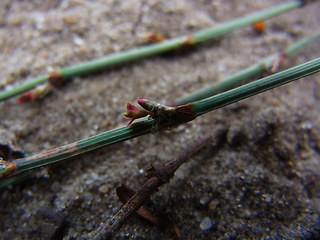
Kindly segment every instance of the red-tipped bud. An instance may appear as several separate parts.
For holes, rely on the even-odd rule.
[[[267,66],[268,70],[272,72],[272,73],[277,72],[281,64],[283,64],[286,59],[286,55],[282,52],[278,52],[280,53],[277,53],[272,62]]]
[[[51,89],[51,88],[48,84],[44,84],[39,86],[35,89],[34,90],[23,93],[18,99],[17,102],[20,104],[30,101],[43,98],[45,96],[50,93]]]
[[[171,114],[175,109],[175,107],[172,107],[168,106],[152,101],[146,99],[140,98],[141,99],[137,99],[138,104],[145,109],[153,113],[154,114],[162,113],[165,114],[170,112]]]
[[[131,121],[129,123],[127,126],[128,126],[136,119],[140,118],[145,117],[151,113],[145,109],[139,108],[129,103],[127,103],[126,106],[126,112],[124,112],[123,116]]]
[[[253,22],[252,26],[254,30],[258,33],[263,33],[265,30],[265,21],[258,21],[254,23]]]
[[[149,43],[156,43],[164,41],[164,37],[162,35],[150,32],[146,34],[146,38]]]
[[[35,99],[35,96],[33,92],[31,91],[27,91],[29,92],[26,92],[20,96],[18,97],[17,102],[20,104],[22,104]]]
[[[146,99],[140,98],[136,100],[138,101],[137,102],[140,106],[149,111],[152,112],[157,105],[161,105],[157,103]]]
[[[137,99],[137,103],[139,104],[143,103],[142,104],[147,101],[149,100],[147,100],[142,98],[138,98],[140,99]]]

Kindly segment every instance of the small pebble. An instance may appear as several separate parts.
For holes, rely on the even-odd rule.
[[[92,180],[96,181],[100,180],[100,177],[95,173],[91,173],[90,176]]]
[[[98,212],[100,214],[104,213],[104,211],[101,207],[100,209],[99,207]]]
[[[76,35],[74,36],[73,37],[73,41],[76,45],[81,46],[84,44],[84,39]]]
[[[302,123],[302,128],[306,130],[310,130],[313,129],[314,125],[313,122],[309,121],[306,121]]]
[[[72,25],[76,23],[77,23],[78,19],[78,17],[76,16],[71,15],[67,15],[63,17],[64,24],[65,23],[69,25]]]
[[[204,197],[203,195],[200,199],[200,204],[202,205],[206,205],[210,200],[210,196],[206,195]]]
[[[216,209],[217,205],[218,207],[219,201],[216,199],[214,199],[210,201],[208,206],[209,206],[210,209]]]
[[[212,223],[210,219],[210,218],[207,217],[203,219],[199,226],[200,226],[201,230],[205,231],[210,229],[212,227]]]
[[[100,186],[98,190],[100,191],[98,192],[104,193],[108,193],[109,190],[108,185],[103,185],[101,186]]]

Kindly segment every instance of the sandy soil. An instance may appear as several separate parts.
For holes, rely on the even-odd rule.
[[[174,179],[151,198],[152,205],[158,210],[170,215],[180,229],[183,239],[290,239],[294,238],[315,239],[319,236],[320,184],[318,180],[320,171],[320,131],[319,122],[320,74],[311,76],[199,117],[194,121],[167,132],[162,132],[137,138],[92,152],[44,169],[22,184],[11,187],[0,193],[0,239],[79,239],[93,231],[117,211],[121,205],[115,194],[115,187],[122,182],[137,188],[143,183],[143,171],[152,163],[172,158],[206,133],[213,133],[224,130],[217,140],[221,143],[218,148],[209,147],[178,170]],[[268,21],[265,34],[258,34],[248,27],[233,32],[218,39],[206,42],[186,52],[177,51],[173,53],[138,61],[91,75],[75,79],[41,101],[18,105],[15,98],[0,103],[1,120],[0,125],[1,131],[25,153],[33,154],[79,140],[127,124],[122,115],[127,101],[132,102],[141,97],[165,103],[176,99],[238,71],[318,29],[320,3],[312,5],[283,14]],[[47,74],[48,70],[71,65],[133,47],[140,43],[139,36],[149,31],[158,32],[169,37],[184,35],[273,5],[283,1],[219,1],[159,1],[153,0],[139,1],[75,0],[49,1],[34,0],[30,1],[1,1],[0,6],[0,88],[10,87],[37,76]],[[137,216],[133,216],[126,222],[115,239],[175,239],[169,230],[155,226]],[[310,45],[286,63],[287,68],[320,56],[319,41]],[[212,226],[204,230],[203,225],[208,217]]]

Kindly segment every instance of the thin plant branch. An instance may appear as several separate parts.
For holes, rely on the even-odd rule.
[[[0,101],[16,96],[33,88],[40,84],[46,83],[48,82],[54,86],[59,86],[65,81],[69,80],[73,77],[100,71],[109,67],[129,62],[135,60],[151,56],[189,45],[194,45],[212,38],[220,36],[229,32],[235,29],[249,25],[255,22],[259,21],[278,15],[282,13],[305,5],[307,1],[296,0],[285,3],[283,3],[271,8],[253,13],[240,18],[229,21],[207,29],[201,30],[193,34],[175,38],[151,45],[132,49],[121,52],[108,55],[102,58],[93,60],[73,66],[62,68],[59,70],[54,71],[48,74],[48,76],[40,76],[15,87],[0,92]]]
[[[176,107],[172,110],[162,109],[164,107],[160,104],[153,106],[153,102],[143,99],[139,99],[139,104],[147,110],[152,112],[151,117],[155,117],[154,118],[141,121],[128,126],[118,128],[63,146],[32,156],[15,160],[10,162],[0,161],[0,179],[5,179],[18,174],[70,158],[77,155],[99,148],[123,141],[152,132],[155,128],[160,129],[175,126],[190,121],[203,114],[254,95],[307,76],[320,71],[320,57],[313,60],[275,74],[230,90],[199,101],[193,102],[189,104]]]
[[[275,74],[247,84],[241,86],[227,91],[192,103],[193,109],[197,116],[199,116],[213,110],[249,97],[271,89],[312,74],[320,71],[320,57],[311,61],[299,65]]]
[[[149,199],[151,195],[158,190],[161,185],[168,183],[173,176],[175,172],[180,166],[206,146],[213,141],[214,137],[213,135],[208,135],[210,136],[205,137],[186,149],[186,150],[177,156],[170,160],[153,166],[148,170],[150,174],[149,174],[148,178],[142,187],[138,191],[135,195],[131,197],[129,201],[114,215],[110,221],[105,224],[102,224],[92,235],[89,239],[99,240],[106,239],[114,233],[121,225],[126,219],[134,213]]]
[[[264,72],[273,72],[277,70],[279,64],[287,58],[291,56],[298,51],[308,44],[320,37],[320,30],[310,36],[304,38],[296,42],[285,49],[285,50],[272,55],[265,58],[259,62],[248,67],[232,75],[231,76],[212,85],[199,90],[177,100],[177,101],[173,104],[177,106],[186,104],[195,101],[200,100],[213,95],[231,88],[232,87],[243,82],[251,77],[255,76]]]

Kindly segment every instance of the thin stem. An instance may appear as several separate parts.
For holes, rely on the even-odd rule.
[[[149,119],[127,126],[105,132],[77,142],[73,143],[39,154],[33,156],[15,160],[11,162],[1,163],[0,168],[0,179],[4,179],[17,174],[36,168],[47,165],[99,148],[106,146],[132,138],[146,134],[151,132],[157,122],[153,119]],[[197,101],[185,106],[189,106],[192,110],[195,117],[240,100],[270,89],[298,79],[320,71],[320,58],[315,59],[300,65],[253,82],[208,98],[203,100]],[[163,122],[157,123],[158,127],[168,127],[178,125],[174,122],[167,122]]]
[[[11,177],[0,181],[0,190],[5,188],[6,187],[11,184],[17,184],[23,182],[30,177],[31,173],[32,172],[25,172],[18,175],[14,176]]]
[[[129,62],[135,60],[151,56],[178,48],[185,45],[196,44],[215,37],[220,36],[233,30],[274,16],[301,6],[303,2],[295,0],[290,2],[284,3],[277,6],[248,15],[219,25],[214,27],[199,31],[191,35],[179,37],[162,42],[117,53],[111,54],[99,59],[94,60],[81,64],[60,69],[55,72],[55,75],[60,77],[63,82],[74,77],[98,71],[113,66]],[[50,76],[42,76],[26,82],[16,87],[0,92],[0,101],[20,94],[33,88],[39,84],[47,82]]]
[[[310,43],[320,37],[320,31],[319,31],[308,37],[306,37],[288,47],[284,52],[286,56],[290,56],[301,49],[302,48],[306,45]]]
[[[186,149],[186,150],[177,156],[172,159],[161,164],[156,165],[151,171],[151,175],[143,185],[134,196],[132,196],[128,202],[115,214],[109,222],[105,224],[100,227],[93,233],[91,238],[95,240],[102,239],[106,239],[107,236],[115,232],[128,217],[134,213],[149,199],[151,195],[158,190],[160,186],[168,182],[173,177],[175,172],[179,167],[202,149],[209,143],[213,140],[214,136],[208,135],[210,136],[205,137]]]
[[[271,64],[279,58],[279,54],[274,54],[265,58],[259,62],[248,67],[234,74],[229,77],[210,86],[208,86],[177,100],[175,103],[176,106],[183,105],[195,101],[200,100],[213,95],[231,88],[236,85],[241,83],[246,80],[261,73],[266,71]],[[320,31],[312,35],[304,38],[289,46],[283,51],[284,57],[289,57],[301,49],[306,45],[310,43],[320,37]]]
[[[279,86],[320,71],[320,58],[316,59],[308,62],[264,78],[244,85],[239,87],[213,96],[208,98],[191,103],[196,116],[199,116],[210,111],[220,108],[224,106],[238,101]]]

